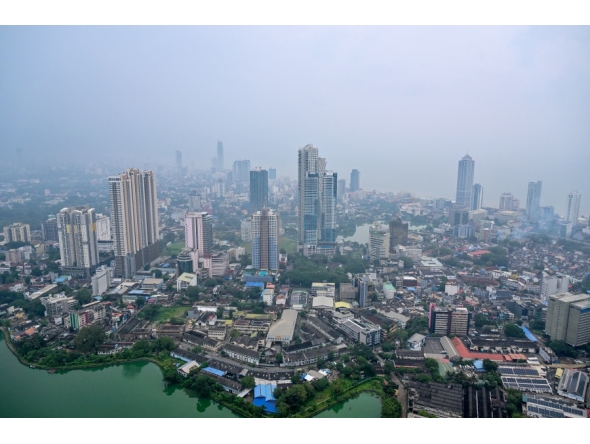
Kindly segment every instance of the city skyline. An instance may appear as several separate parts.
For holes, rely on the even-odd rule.
[[[455,182],[447,173],[466,150],[478,161],[478,182],[485,186],[484,207],[495,203],[502,192],[509,190],[524,203],[528,181],[538,178],[544,181],[543,205],[554,205],[558,213],[566,214],[564,197],[574,188],[588,196],[583,165],[590,164],[585,116],[589,115],[589,29],[574,27],[440,27],[228,28],[65,28],[5,27],[0,29],[3,79],[0,91],[5,99],[0,121],[0,145],[8,160],[30,163],[58,161],[62,163],[102,156],[121,164],[132,164],[139,156],[150,165],[173,164],[175,149],[182,152],[183,167],[209,169],[219,139],[223,141],[224,168],[247,153],[254,165],[279,165],[278,176],[296,177],[295,166],[282,162],[289,152],[314,140],[337,172],[364,171],[362,188],[396,192],[407,189],[420,196],[454,198]],[[582,198],[580,212],[586,216],[590,211],[590,201]],[[305,67],[319,63],[322,71],[308,71]],[[286,45],[294,49],[287,57],[280,49]],[[568,171],[567,181],[556,172]],[[291,84],[289,94],[281,86]],[[363,110],[363,117],[351,110]]]

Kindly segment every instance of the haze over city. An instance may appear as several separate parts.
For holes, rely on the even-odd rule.
[[[577,188],[582,195],[580,214],[587,216],[590,209],[586,166],[590,164],[588,117],[590,110],[590,29],[584,27],[121,27],[1,27],[0,32],[0,152],[3,159],[13,159],[19,147],[27,161],[54,164],[120,159],[122,168],[174,163],[174,150],[182,150],[185,165],[208,171],[218,139],[223,141],[227,165],[240,158],[251,158],[252,166],[277,167],[277,175],[295,178],[297,149],[309,143],[320,148],[332,169],[348,180],[351,168],[360,169],[362,188],[394,191],[407,190],[421,196],[454,198],[457,161],[468,152],[475,161],[475,182],[484,185],[483,205],[497,207],[501,192],[511,192],[524,203],[529,181],[543,180],[542,205],[554,205],[557,213],[564,214],[568,192]]]

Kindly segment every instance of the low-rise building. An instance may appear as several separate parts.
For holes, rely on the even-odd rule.
[[[197,275],[192,273],[184,272],[178,277],[176,282],[177,284],[177,291],[180,291],[189,287],[192,287],[197,286]]]
[[[260,358],[260,353],[256,351],[246,348],[231,344],[226,344],[223,346],[223,350],[230,358],[242,361],[247,362],[254,365],[258,365]]]
[[[382,340],[382,330],[380,326],[371,324],[357,320],[348,320],[340,325],[340,329],[350,338],[357,342],[371,346],[378,345]]]

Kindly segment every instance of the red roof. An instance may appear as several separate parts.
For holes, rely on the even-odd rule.
[[[504,361],[504,357],[500,354],[480,353],[474,352],[470,352],[460,339],[455,337],[451,339],[451,341],[455,347],[461,358],[473,360],[474,359],[488,359],[494,361]]]

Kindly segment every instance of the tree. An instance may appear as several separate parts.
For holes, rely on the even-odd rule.
[[[247,376],[243,378],[242,378],[240,382],[244,388],[254,388],[255,386],[255,381],[253,376]]]
[[[392,398],[386,398],[382,403],[381,418],[400,418],[402,414],[402,410],[401,405],[396,398],[390,397]]]
[[[278,353],[277,353],[275,357],[275,361],[280,364],[281,363],[283,362],[283,358],[282,354]]]
[[[203,284],[205,287],[209,287],[210,288],[214,287],[219,284],[218,283],[216,279],[210,278],[206,280],[205,280]]]
[[[154,272],[154,277],[158,279],[161,279],[163,275],[162,271],[158,269],[155,269]]]
[[[285,255],[286,253],[286,252],[285,248],[280,248],[280,254]]]
[[[488,372],[493,372],[497,371],[498,367],[498,364],[495,362],[488,359],[484,359],[483,362],[484,369]]]
[[[96,352],[99,347],[103,344],[106,337],[105,333],[102,328],[98,325],[92,325],[88,327],[83,327],[79,332],[74,340],[74,344],[76,348],[83,353]]]
[[[216,311],[216,315],[218,319],[222,319],[223,318],[224,308],[220,306],[218,306]]]
[[[161,351],[171,351],[175,349],[176,345],[173,339],[167,336],[163,336],[161,337],[160,337],[154,341],[154,351],[158,352]]]
[[[504,326],[504,332],[506,336],[510,337],[521,338],[525,338],[526,336],[523,330],[517,325],[512,323],[509,323]]]
[[[240,336],[240,332],[236,329],[232,329],[230,332],[230,338],[233,339],[239,336]]]
[[[74,299],[75,299],[82,305],[90,303],[92,300],[92,292],[88,289],[84,288],[77,291],[75,295],[74,294]]]
[[[414,264],[413,260],[411,258],[405,256],[400,258],[400,260],[402,260],[404,264],[404,268],[407,269],[412,268]]]
[[[159,312],[161,307],[159,305],[155,304],[151,304],[149,305],[148,305],[140,312],[139,317],[145,319],[152,321],[156,318]]]

